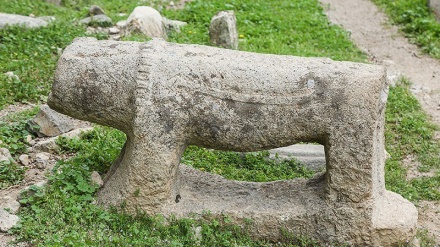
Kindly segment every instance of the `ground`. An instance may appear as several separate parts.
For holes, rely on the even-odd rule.
[[[351,37],[355,43],[369,55],[370,61],[387,67],[389,79],[394,80],[401,76],[407,76],[413,83],[412,90],[422,105],[424,110],[430,114],[434,123],[440,126],[440,86],[438,82],[440,75],[440,61],[422,54],[417,46],[409,43],[407,39],[403,37],[395,26],[390,25],[385,15],[369,0],[321,0],[330,20],[334,23],[341,25],[351,33]],[[440,202],[419,201],[417,206],[419,211],[419,227],[426,229],[436,238],[436,242],[440,243]],[[24,183],[19,186],[15,186],[0,191],[0,199],[4,196],[16,197],[19,191],[29,185],[34,184],[45,179],[45,170],[33,168],[27,171]],[[405,161],[409,171],[408,176],[429,176],[429,174],[421,174],[416,168],[419,164],[409,156]],[[29,105],[16,105],[7,107],[0,112],[0,121],[6,115],[12,112],[17,112],[32,107]],[[0,246],[12,239],[12,236],[0,233]],[[61,158],[51,155],[51,162]]]

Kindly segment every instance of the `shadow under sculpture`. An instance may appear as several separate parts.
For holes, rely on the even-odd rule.
[[[53,88],[48,101],[51,108],[73,117],[117,128],[127,134],[127,141],[119,157],[105,178],[105,184],[98,194],[98,200],[103,205],[125,205],[129,211],[134,212],[139,209],[151,214],[175,215],[179,217],[202,214],[207,211],[214,215],[226,214],[237,223],[242,224],[249,218],[252,223],[249,231],[256,236],[276,240],[280,238],[282,229],[297,234],[310,236],[322,242],[340,241],[359,246],[389,246],[408,240],[414,235],[417,219],[416,207],[399,195],[384,189],[384,114],[388,90],[384,69],[378,66],[348,62],[338,62],[327,59],[250,53],[196,45],[171,44],[157,38],[145,43],[131,42],[101,41],[91,38],[80,38],[66,48],[58,63]],[[264,183],[229,181],[217,175],[205,173],[179,164],[182,153],[189,144],[213,149],[239,151],[256,151],[291,145],[299,142],[317,142],[325,146],[326,160],[326,174],[310,180],[302,179]]]

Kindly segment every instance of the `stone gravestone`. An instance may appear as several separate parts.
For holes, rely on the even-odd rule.
[[[58,63],[53,88],[49,98],[49,106],[64,114],[120,129],[127,135],[127,141],[119,157],[104,179],[104,185],[98,194],[98,201],[103,205],[125,205],[127,210],[134,212],[139,209],[151,214],[175,215],[181,217],[211,212],[213,216],[227,214],[235,223],[244,224],[250,219],[252,223],[249,231],[256,236],[276,240],[281,238],[281,228],[296,234],[308,235],[322,242],[340,241],[357,246],[389,246],[409,239],[414,235],[417,219],[416,207],[399,195],[384,189],[384,113],[387,96],[386,74],[382,67],[348,62],[336,62],[329,59],[259,54],[195,45],[178,45],[155,39],[146,43],[106,41],[82,38],[66,48]],[[324,145],[326,156],[326,173],[309,180],[303,179],[262,183],[232,181],[179,164],[182,153],[189,144],[221,150],[244,151],[255,151],[291,145],[299,142],[315,142]]]

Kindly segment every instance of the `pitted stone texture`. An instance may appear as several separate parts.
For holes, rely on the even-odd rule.
[[[396,243],[412,237],[416,224],[417,210],[404,199],[386,191],[384,184],[384,113],[387,95],[386,74],[382,67],[348,62],[337,62],[327,59],[248,53],[196,45],[177,45],[154,39],[148,43],[103,41],[87,38],[77,40],[65,50],[58,63],[52,92],[49,97],[49,105],[57,111],[78,118],[118,128],[126,133],[127,141],[119,157],[104,179],[104,187],[98,192],[98,201],[104,205],[118,205],[124,203],[129,211],[140,209],[151,214],[161,213],[186,216],[192,211],[205,210],[230,213],[237,220],[249,218],[255,223],[254,233],[278,239],[282,227],[299,234],[305,233],[324,242],[335,241],[348,242],[357,246],[373,245],[373,236],[389,236],[386,243]],[[186,145],[243,152],[263,150],[291,145],[300,142],[316,142],[325,146],[327,172],[320,179],[285,181],[270,183],[244,183],[225,180],[218,176],[193,172],[179,171],[179,162]],[[373,224],[373,217],[387,213],[391,206],[377,211],[376,205],[389,205],[380,201],[400,205],[411,217],[402,218],[403,224]]]
[[[212,19],[210,25],[209,32],[210,40],[213,45],[231,49],[238,49],[238,34],[236,24],[236,19],[235,15],[233,11],[221,11],[216,14]]]
[[[154,38],[161,38],[166,39],[167,37],[162,17],[158,11],[153,8],[146,6],[137,6],[133,11],[128,18],[123,30],[124,36],[134,32],[138,32],[144,34],[149,37]]]
[[[20,220],[18,216],[8,213],[6,210],[0,209],[0,231],[2,232],[6,232],[10,230],[13,227],[18,224],[19,220]]]
[[[37,18],[35,18],[19,15],[3,13],[0,13],[0,28],[4,28],[8,26],[12,26],[16,25],[23,26],[27,28],[33,28],[44,27],[48,25],[48,22],[45,21]]]

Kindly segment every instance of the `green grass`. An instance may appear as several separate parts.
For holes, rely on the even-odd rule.
[[[436,58],[440,58],[440,23],[437,22],[433,14],[427,6],[427,0],[372,0],[377,4],[384,9],[389,16],[393,23],[399,25],[404,34],[413,42],[419,45],[424,52]]]
[[[280,244],[263,241],[254,241],[245,233],[246,229],[235,226],[227,217],[214,219],[207,215],[205,220],[181,219],[166,219],[141,214],[130,216],[120,208],[105,210],[95,205],[95,194],[97,187],[90,182],[90,175],[93,170],[104,174],[118,154],[126,137],[120,132],[107,128],[97,127],[91,132],[82,135],[80,139],[58,139],[61,153],[76,154],[73,158],[57,163],[48,185],[43,187],[32,187],[21,195],[20,225],[12,231],[20,241],[29,241],[34,246],[243,246],[320,246],[306,237],[286,234],[285,243]],[[211,18],[217,11],[230,9],[235,11],[241,36],[239,49],[247,51],[304,56],[324,56],[339,60],[366,61],[366,56],[351,43],[347,33],[338,27],[330,24],[317,0],[287,0],[265,1],[261,0],[199,1],[195,0],[182,10],[162,10],[166,18],[182,20],[190,23],[179,33],[170,34],[170,42],[208,44],[208,26]],[[0,0],[2,11],[13,13],[57,16],[57,21],[46,28],[30,30],[14,27],[0,31],[0,56],[5,59],[0,59],[0,108],[12,103],[44,101],[52,82],[53,71],[59,55],[56,48],[64,48],[77,36],[85,36],[85,28],[76,26],[75,21],[86,16],[88,7],[92,4],[100,5],[115,22],[122,19],[117,13],[130,13],[138,1],[100,0],[66,0],[65,6],[57,8],[40,0]],[[439,172],[438,142],[431,141],[434,128],[422,112],[420,106],[404,83],[391,89],[386,116],[386,147],[392,158],[387,161],[386,170],[387,188],[400,193],[412,201],[421,199],[438,200]],[[300,176],[309,177],[311,173],[298,166],[295,162],[285,162],[275,165],[267,157],[267,152],[241,154],[190,147],[184,154],[183,162],[199,169],[219,174],[230,179],[253,181],[268,181],[294,178]],[[23,138],[29,133],[24,128],[26,120],[36,114],[34,110],[8,118],[0,124],[0,141],[16,156],[24,152],[27,146]],[[420,171],[437,172],[435,177],[406,180],[406,170],[402,166],[402,160],[409,155],[413,155],[421,161]],[[0,176],[11,178],[6,187],[18,182],[22,177],[21,172],[14,167],[0,167]],[[2,73],[13,70],[21,80],[17,81],[6,78]],[[123,39],[142,41],[149,39],[141,35],[134,35]],[[201,230],[201,239],[194,237],[194,230],[199,226]]]
[[[397,192],[409,200],[414,201],[422,199],[429,200],[440,200],[440,146],[439,142],[433,139],[434,132],[438,127],[430,123],[427,115],[422,110],[420,104],[409,90],[409,82],[403,78],[401,82],[398,86],[391,88],[389,95],[386,112],[386,149],[392,157],[386,161],[386,183],[387,189]],[[407,171],[403,164],[403,160],[410,155],[414,155],[421,165],[417,168],[422,172],[433,172],[435,176],[429,177],[421,177],[413,179],[409,181],[406,178]]]

